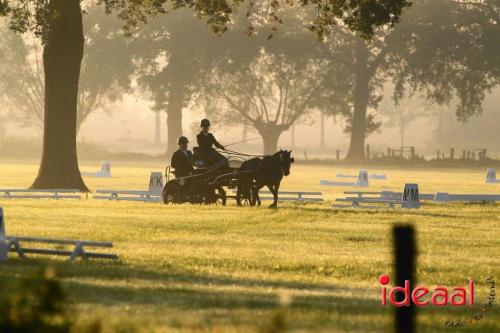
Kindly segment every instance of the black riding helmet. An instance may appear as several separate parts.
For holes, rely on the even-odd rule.
[[[177,140],[177,144],[179,145],[184,144],[188,144],[189,142],[187,138],[188,137],[183,136],[180,136]]]
[[[206,127],[211,126],[211,124],[209,120],[207,119],[203,119],[200,124],[200,127]]]

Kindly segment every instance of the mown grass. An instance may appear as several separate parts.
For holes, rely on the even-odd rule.
[[[130,323],[146,332],[259,332],[267,328],[283,299],[288,299],[284,317],[288,332],[390,332],[392,327],[392,310],[380,306],[378,276],[383,273],[392,274],[391,227],[400,222],[415,225],[419,244],[418,281],[430,286],[441,284],[447,286],[466,285],[469,277],[476,280],[476,306],[472,308],[425,308],[418,313],[419,332],[447,332],[454,329],[444,327],[445,321],[472,318],[486,298],[488,290],[484,279],[490,276],[500,279],[500,204],[426,204],[419,210],[344,210],[331,208],[332,200],[350,188],[320,188],[319,179],[334,179],[336,172],[355,173],[356,168],[298,167],[292,168],[292,175],[284,181],[282,189],[321,190],[328,201],[320,204],[283,204],[276,210],[243,207],[168,206],[150,204],[88,200],[59,201],[47,200],[0,200],[5,213],[8,234],[63,238],[114,241],[114,251],[122,257],[119,262],[92,261],[72,263],[46,257],[27,260],[13,259],[0,266],[0,285],[5,286],[44,265],[55,265],[69,298],[81,320],[100,318],[105,322]],[[373,180],[370,190],[401,189],[405,181],[419,183],[421,192],[480,193],[500,193],[500,185],[485,185],[483,170],[405,170],[387,169],[369,171],[388,174],[389,181]],[[114,163],[112,179],[86,179],[90,188],[147,188],[149,171],[162,169],[161,165],[118,165]],[[36,164],[1,163],[0,168],[0,188],[29,186],[36,173]],[[478,324],[461,330],[467,332],[500,332],[500,312],[494,308]],[[98,167],[87,164],[82,169],[91,170]]]

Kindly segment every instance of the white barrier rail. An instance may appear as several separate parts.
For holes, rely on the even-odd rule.
[[[148,190],[124,190],[104,189],[96,190],[96,193],[101,194],[107,194],[105,195],[97,195],[93,196],[94,199],[103,200],[126,201],[149,202],[162,202],[162,194],[164,185],[163,180],[163,174],[160,172],[152,172],[150,176],[149,185]]]
[[[438,192],[435,197],[435,202],[496,202],[500,201],[500,194],[454,194],[444,193]]]
[[[293,191],[283,191],[278,193],[278,201],[288,201],[311,202],[322,202],[325,200],[321,197],[323,192],[315,192]],[[262,200],[274,200],[273,196],[268,196],[266,195],[271,195],[271,191],[259,191],[259,194],[264,194],[265,196],[259,198]]]
[[[0,197],[7,199],[70,199],[82,199],[82,194],[80,190],[76,189],[13,189],[0,189],[0,193],[4,193]],[[85,198],[87,195],[85,193]]]

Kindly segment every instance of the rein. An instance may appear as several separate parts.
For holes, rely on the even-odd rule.
[[[248,142],[258,140],[263,138],[261,137],[256,137],[254,138],[248,139],[232,143],[231,143],[227,145],[224,146],[227,147],[239,144]]]
[[[225,152],[229,153],[233,155],[243,156],[248,157],[264,157],[267,155],[262,155],[248,154],[235,151],[228,149],[223,150],[219,149],[216,149],[217,151],[222,153]]]

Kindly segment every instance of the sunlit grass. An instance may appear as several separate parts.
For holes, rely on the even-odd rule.
[[[418,281],[427,285],[466,285],[469,277],[478,281],[476,300],[486,299],[487,290],[482,280],[491,275],[500,279],[500,206],[489,204],[429,204],[416,211],[391,210],[365,211],[331,209],[332,200],[351,188],[324,188],[319,186],[319,179],[334,179],[337,172],[356,174],[358,169],[299,166],[292,168],[292,175],[284,180],[283,189],[323,191],[326,202],[319,204],[282,204],[276,211],[265,208],[213,207],[182,205],[176,206],[90,200],[0,200],[5,212],[7,233],[14,235],[114,241],[114,250],[122,259],[118,262],[95,261],[68,263],[61,259],[43,258],[28,260],[13,259],[0,267],[0,282],[2,286],[46,264],[56,265],[72,303],[83,318],[99,317],[112,322],[133,322],[148,332],[257,332],[268,323],[279,304],[280,294],[290,295],[292,302],[285,314],[288,330],[295,332],[389,332],[392,324],[391,310],[380,306],[377,277],[383,273],[392,273],[391,228],[395,223],[410,223],[416,227],[419,245]],[[405,182],[417,182],[422,193],[444,192],[457,193],[500,193],[500,185],[484,185],[485,170],[424,170],[369,169],[370,173],[387,173],[389,180],[372,180],[370,190],[401,190]],[[113,179],[85,179],[90,188],[146,189],[150,171],[162,171],[163,165],[152,163],[143,165],[112,163]],[[473,309],[424,309],[419,314],[420,332],[446,332],[445,320],[473,317]],[[0,188],[29,186],[37,171],[37,165],[4,163],[0,167]],[[494,309],[476,327],[463,329],[467,332],[500,332],[500,313]],[[89,171],[97,169],[99,164],[83,163],[82,169]]]

